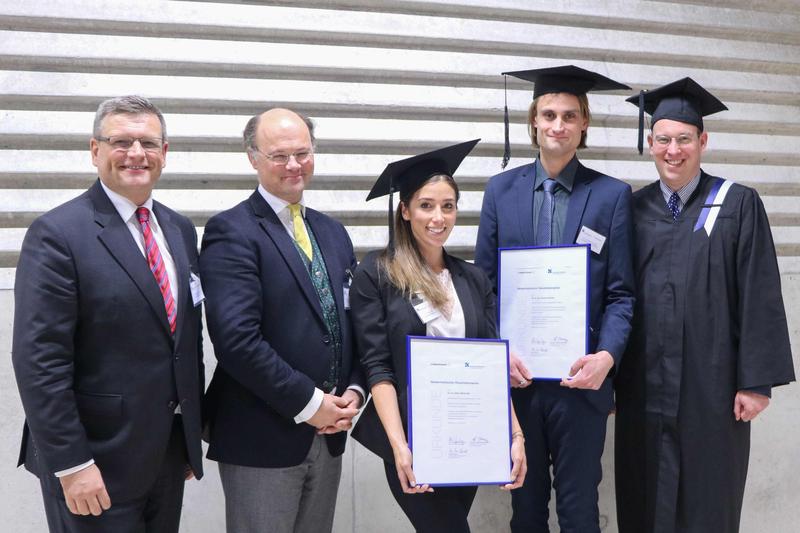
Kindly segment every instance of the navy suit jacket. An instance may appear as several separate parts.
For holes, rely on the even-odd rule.
[[[205,227],[200,262],[206,298],[207,323],[218,362],[205,402],[210,432],[209,458],[220,462],[255,467],[284,467],[297,465],[304,460],[312,444],[316,428],[306,423],[296,424],[293,419],[311,399],[315,386],[321,388],[328,375],[332,340],[326,328],[320,303],[307,269],[290,236],[271,207],[256,190],[247,200],[211,218]],[[352,382],[363,386],[363,377],[353,359],[353,336],[343,298],[343,288],[356,264],[352,244],[343,225],[325,215],[307,207],[306,216],[324,258],[337,307],[342,336],[342,364],[336,391],[340,396]],[[346,434],[342,432],[326,437],[332,455],[340,455],[344,450]]]
[[[180,403],[189,464],[198,478],[202,477],[201,424],[201,400],[204,383],[200,306],[194,306],[190,292],[190,272],[198,272],[196,231],[189,220],[155,201],[152,206],[175,263],[179,283],[177,325],[174,337],[170,334],[164,301],[148,263],[98,181],[86,192],[36,219],[26,233],[16,273],[12,359],[26,417],[19,462],[42,479],[45,488],[59,495],[62,490],[54,473],[95,459],[113,503],[140,497],[153,485],[168,445],[176,404]]]
[[[574,243],[583,225],[607,238],[600,253],[590,252],[590,337],[589,354],[605,349],[613,355],[616,369],[621,360],[630,331],[634,300],[634,281],[632,255],[631,187],[625,183],[579,164],[569,200],[564,230],[557,243],[564,244]],[[485,190],[475,253],[475,263],[486,271],[495,286],[497,282],[497,248],[533,246],[535,242],[533,220],[534,162],[502,173],[491,178]],[[611,380],[607,378],[599,391],[581,391],[600,409],[610,408],[613,402]]]

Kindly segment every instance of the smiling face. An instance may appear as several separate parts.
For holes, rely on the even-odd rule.
[[[661,119],[654,123],[652,133],[647,137],[651,153],[661,180],[673,191],[677,191],[692,180],[700,172],[701,156],[707,145],[707,132],[699,133],[697,126],[669,119]]]
[[[304,121],[295,113],[286,109],[273,109],[261,115],[256,135],[256,144],[259,151],[249,150],[248,154],[252,167],[257,171],[260,183],[267,191],[289,203],[296,203],[300,201],[305,187],[309,182],[314,172],[313,148],[310,133]],[[296,154],[302,152],[311,153],[310,157],[300,164],[295,157],[290,157],[287,163],[279,164],[267,158],[265,154],[271,156]]]
[[[90,149],[93,163],[97,168],[100,179],[111,190],[127,198],[137,205],[141,205],[150,195],[166,163],[167,143],[163,142],[161,148],[146,151],[140,142],[134,142],[129,149],[117,149],[108,142],[92,138],[90,142]],[[162,134],[160,121],[156,115],[147,113],[139,114],[122,113],[107,115],[101,123],[101,137],[119,137],[135,139],[160,139]]]
[[[531,125],[537,144],[541,151],[543,157],[564,158],[573,156],[580,145],[584,132],[588,129],[589,119],[582,105],[577,96],[567,93],[548,93],[538,97],[535,104],[535,113],[532,113]]]
[[[446,181],[429,181],[414,193],[408,204],[401,203],[401,213],[404,220],[409,222],[412,234],[423,257],[436,257],[440,255],[443,247],[454,227],[457,215],[457,195],[455,189]]]

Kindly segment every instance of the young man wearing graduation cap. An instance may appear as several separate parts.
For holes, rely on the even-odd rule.
[[[618,522],[620,533],[665,532],[738,532],[749,454],[750,422],[768,406],[771,388],[794,380],[787,324],[781,295],[780,276],[767,216],[758,194],[752,189],[705,173],[701,168],[701,156],[709,141],[702,117],[728,108],[691,78],[685,78],[627,100],[640,107],[640,129],[644,111],[653,116],[648,142],[660,179],[633,194],[637,302],[631,341],[615,381],[617,408],[615,444]]]
[[[571,378],[558,381],[538,381],[512,353],[511,370],[512,398],[524,430],[529,470],[524,486],[512,493],[512,531],[548,531],[548,504],[551,488],[555,486],[559,524],[562,532],[599,532],[598,486],[602,476],[601,462],[608,415],[613,405],[610,379],[623,354],[628,337],[633,306],[633,281],[630,214],[631,186],[582,165],[576,156],[577,148],[584,147],[590,118],[587,91],[629,88],[603,76],[572,66],[506,73],[535,83],[534,100],[529,109],[529,127],[534,148],[540,149],[536,161],[491,177],[485,192],[474,260],[496,284],[498,247],[542,246],[590,242],[589,353],[572,364]]]

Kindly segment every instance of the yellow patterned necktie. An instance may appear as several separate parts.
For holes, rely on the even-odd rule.
[[[304,223],[301,213],[301,204],[290,204],[289,207],[292,218],[294,238],[298,245],[303,251],[308,259],[312,261],[312,248],[305,224]]]

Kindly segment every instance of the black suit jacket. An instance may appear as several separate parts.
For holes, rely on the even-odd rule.
[[[351,294],[352,313],[360,360],[370,388],[378,382],[388,380],[392,382],[397,390],[400,413],[404,428],[407,433],[407,364],[406,339],[408,335],[425,336],[426,327],[419,318],[409,300],[390,283],[385,273],[379,271],[377,263],[380,251],[369,253],[360,264],[355,274]],[[450,271],[454,286],[464,313],[466,338],[496,338],[496,303],[492,285],[484,272],[476,266],[454,257],[445,254],[446,267]],[[377,413],[374,402],[369,402],[352,432],[353,437],[387,462],[394,463],[392,449]]]
[[[271,207],[256,190],[247,200],[211,218],[205,228],[200,261],[207,301],[207,321],[218,364],[206,397],[210,437],[209,458],[220,462],[257,467],[284,467],[297,465],[307,456],[316,430],[307,423],[296,424],[293,419],[311,399],[315,386],[321,388],[328,375],[332,340],[326,328],[320,303],[307,269],[290,236]],[[325,215],[307,207],[306,218],[315,236],[326,264],[338,311],[342,335],[342,362],[337,394],[341,395],[351,383],[364,384],[359,369],[353,364],[352,333],[343,298],[343,288],[355,263],[352,244],[343,226]],[[330,452],[338,456],[344,452],[346,433],[326,437]]]
[[[62,490],[54,473],[95,459],[113,503],[142,496],[154,482],[168,445],[176,404],[180,401],[189,464],[198,478],[202,476],[202,455],[200,443],[201,400],[204,371],[202,360],[201,306],[194,307],[190,293],[190,271],[197,272],[197,236],[191,221],[156,202],[152,206],[170,249],[180,282],[176,333],[172,338],[161,293],[146,260],[98,180],[88,191],[36,219],[26,233],[16,273],[12,359],[26,417],[20,460],[56,494]]]

